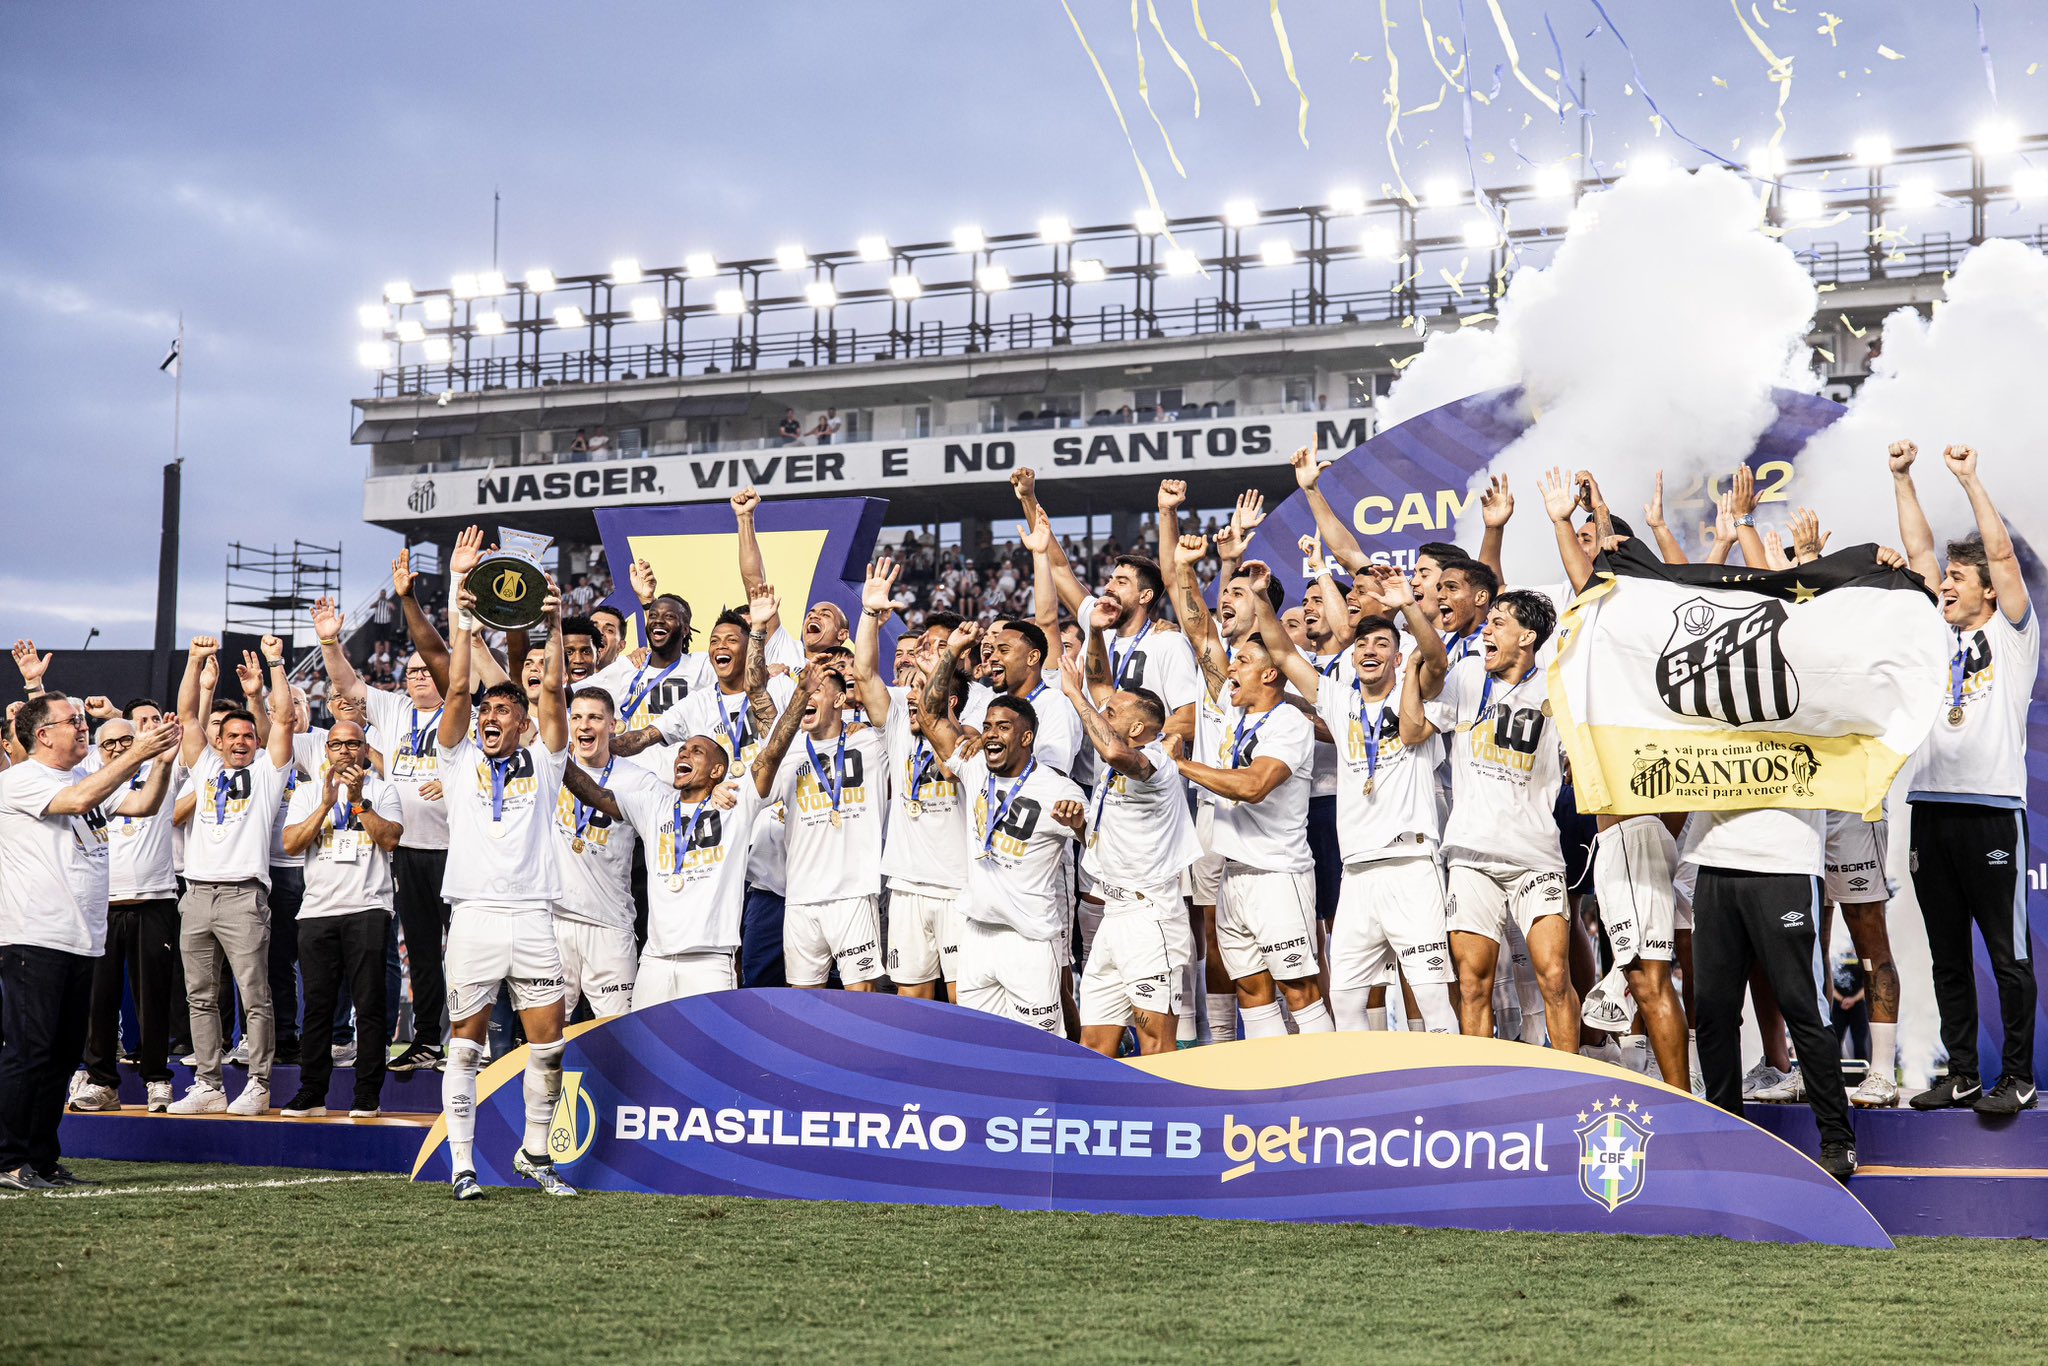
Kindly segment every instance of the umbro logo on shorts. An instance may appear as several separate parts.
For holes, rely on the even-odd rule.
[[[2005,866],[2009,863],[2011,855],[2008,851],[2001,849],[1989,851],[1987,858],[1987,862],[1990,866],[1999,867]]]
[[[873,957],[869,956],[861,959],[857,962],[856,967],[862,970],[864,970],[874,966],[875,961]]]
[[[1802,911],[1792,911],[1781,915],[1781,923],[1788,927],[1795,927],[1804,923],[1806,914]]]
[[[1134,988],[1135,993],[1141,996],[1149,996],[1155,993],[1157,988],[1153,982],[1145,981],[1136,984]]]
[[[1850,878],[1848,884],[1852,889],[1861,890],[1869,887],[1869,879],[1861,876]]]

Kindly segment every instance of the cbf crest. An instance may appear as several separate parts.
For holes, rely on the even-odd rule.
[[[556,1165],[565,1166],[581,1158],[588,1150],[595,1136],[597,1125],[594,1101],[582,1085],[583,1071],[565,1071],[562,1075],[562,1090],[553,1110],[548,1137],[549,1155]]]
[[[1647,1175],[1647,1146],[1652,1137],[1649,1112],[1623,1113],[1619,1097],[1614,1097],[1611,1106],[1595,1099],[1592,1117],[1582,1110],[1578,1116],[1584,1122],[1576,1131],[1580,1141],[1579,1180],[1583,1194],[1611,1212],[1643,1192]],[[1638,1112],[1637,1102],[1628,1102],[1628,1111]]]
[[[1769,598],[1749,605],[1700,597],[1691,598],[1675,609],[1671,635],[1658,662],[1656,684],[1661,700],[1675,713],[1737,726],[1784,721],[1797,710],[1800,696],[1798,679],[1785,657],[1780,637],[1789,615],[1785,603]]]

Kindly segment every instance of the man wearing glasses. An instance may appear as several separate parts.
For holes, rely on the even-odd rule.
[[[88,751],[86,716],[69,698],[41,693],[25,704],[15,718],[16,736],[29,757],[0,774],[0,1062],[0,1189],[37,1191],[78,1182],[61,1164],[58,1136],[67,1080],[81,1057],[87,1029],[93,963],[105,950],[109,889],[108,822],[114,818],[152,815],[163,803],[172,765],[155,763],[139,789],[127,787],[146,761],[171,751],[182,739],[176,721],[157,722],[120,756],[90,774],[82,766]]]
[[[305,982],[306,1006],[299,1091],[281,1111],[286,1117],[324,1116],[333,1063],[330,1047],[336,1000],[345,981],[355,1009],[358,1049],[351,1118],[377,1117],[388,1041],[384,968],[385,934],[395,901],[390,857],[403,835],[397,786],[372,774],[363,729],[353,722],[339,721],[326,734],[313,781],[300,784],[293,795],[282,837],[285,852],[304,857],[305,891],[298,918],[300,967]]]

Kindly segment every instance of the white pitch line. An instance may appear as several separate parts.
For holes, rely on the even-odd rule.
[[[200,1193],[230,1190],[269,1189],[311,1185],[374,1181],[405,1181],[410,1179],[402,1174],[380,1173],[361,1173],[241,1182],[228,1181],[167,1186],[129,1186],[37,1192],[0,1192],[0,1199],[24,1198],[31,1196],[50,1199],[102,1198],[116,1196],[148,1194]]]

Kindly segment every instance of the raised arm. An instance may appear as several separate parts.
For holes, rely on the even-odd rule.
[[[140,788],[127,793],[116,812],[119,816],[137,818],[157,815],[168,793],[174,764],[167,761],[154,764]],[[166,754],[177,748],[177,735],[165,736],[155,754]]]
[[[1261,801],[1289,777],[1290,770],[1280,759],[1262,756],[1254,758],[1249,765],[1241,768],[1221,768],[1199,763],[1187,758],[1176,756],[1176,767],[1184,779],[1231,801],[1254,803]]]
[[[1247,490],[1239,495],[1227,524],[1217,535],[1216,546],[1219,561],[1217,584],[1226,584],[1236,576],[1247,555],[1251,537],[1265,516],[1263,495],[1255,490]]]
[[[1047,552],[1047,568],[1051,575],[1053,588],[1060,602],[1071,612],[1077,613],[1088,595],[1088,589],[1074,573],[1056,539],[1051,539]],[[1035,470],[1025,466],[1012,472],[1010,483],[1021,508],[1025,525],[1034,527],[1045,514],[1035,495]]]
[[[1116,771],[1143,779],[1151,777],[1152,765],[1141,750],[1116,733],[1105,714],[1099,710],[1086,685],[1073,669],[1062,669],[1060,679],[1062,691],[1074,708],[1087,739],[1108,766]]]
[[[1177,540],[1163,560],[1162,569],[1169,576],[1168,590],[1178,613],[1183,631],[1194,649],[1210,698],[1220,701],[1224,692],[1227,657],[1193,568],[1206,555],[1208,540],[1202,535],[1184,535]]]
[[[764,799],[772,794],[778,772],[800,726],[803,713],[822,685],[823,669],[807,669],[789,705],[774,724],[752,766],[751,771],[757,794]],[[758,648],[758,642],[750,640],[750,651]]]
[[[448,685],[444,691],[444,704],[437,730],[437,743],[444,747],[454,747],[469,733],[472,713],[471,665],[475,594],[457,579],[454,590],[456,611],[452,614],[448,678]]]
[[[165,719],[143,729],[126,753],[90,774],[82,781],[62,789],[52,797],[45,811],[52,815],[81,815],[98,808],[123,786],[146,761],[175,749],[181,740],[181,725],[176,719]],[[151,781],[159,782],[155,799],[160,803],[163,790],[160,782],[167,782],[169,765],[161,764]],[[124,801],[122,814],[151,814],[156,807],[152,804],[150,812],[128,812]]]
[[[1581,590],[1593,575],[1592,563],[1578,539],[1571,521],[1578,504],[1574,483],[1563,469],[1554,467],[1540,476],[1539,485],[1546,513],[1552,524],[1557,547],[1568,581],[1575,592]]]
[[[1034,622],[1050,641],[1057,640],[1059,636],[1060,597],[1051,567],[1055,541],[1048,517],[1040,507],[1034,521],[1018,525],[1020,543],[1031,553],[1033,561],[1033,606]]]
[[[1420,654],[1412,649],[1403,661],[1404,682],[1401,691],[1398,714],[1399,734],[1403,745],[1411,747],[1422,744],[1435,732],[1435,728],[1427,721],[1424,710],[1425,699],[1420,680]]]
[[[950,769],[950,760],[966,732],[950,711],[949,701],[959,660],[972,655],[980,636],[980,627],[970,620],[955,628],[935,658],[925,687],[915,700],[919,710],[920,728],[942,763]]]
[[[1416,682],[1421,699],[1430,700],[1440,695],[1450,664],[1447,650],[1435,622],[1425,615],[1417,602],[1411,580],[1392,565],[1370,567],[1373,584],[1371,591],[1374,601],[1390,615],[1398,612],[1406,622],[1414,647],[1408,653],[1416,668]]]
[[[412,647],[419,655],[437,687],[446,695],[451,655],[450,647],[419,602],[415,592],[417,576],[411,569],[409,547],[400,551],[392,566],[393,589]],[[481,544],[481,528],[471,527],[460,534],[448,564],[450,581],[449,600],[453,601],[459,576],[455,566],[461,561],[463,574],[476,563],[475,547]]]
[[[544,648],[537,725],[539,740],[550,754],[559,754],[566,748],[568,740],[566,705],[563,684],[565,671],[560,590],[556,581],[551,576],[547,580],[547,595],[543,601],[543,620],[548,630],[547,644]]]
[[[198,763],[206,743],[206,709],[210,709],[210,698],[202,698],[201,677],[209,662],[217,656],[220,647],[217,639],[211,636],[194,636],[191,641],[185,669],[180,683],[177,706],[179,716],[188,723],[180,743],[180,762],[189,769]]]
[[[1652,499],[1644,506],[1645,523],[1654,535],[1660,556],[1666,563],[1681,564],[1689,562],[1682,546],[1666,524],[1664,509],[1663,477],[1661,470],[1655,473]]]
[[[1911,470],[1919,452],[1916,443],[1904,440],[1893,442],[1888,449],[1888,465],[1892,475],[1902,547],[1912,569],[1927,585],[1931,591],[1938,591],[1942,574],[1932,530],[1919,498]]]
[[[872,724],[883,725],[889,713],[891,698],[880,672],[880,642],[882,628],[894,612],[893,590],[903,568],[886,555],[868,564],[862,592],[862,613],[854,638],[854,680],[856,696]]]
[[[1760,535],[1754,526],[1754,511],[1758,501],[1755,489],[1754,475],[1746,463],[1737,467],[1732,478],[1730,491],[1731,511],[1734,518],[1740,548],[1747,564],[1757,568],[1768,568],[1768,558]]]
[[[1972,447],[1958,445],[1945,448],[1942,459],[1968,496],[1985,552],[1991,587],[1996,591],[1999,605],[2008,621],[2016,625],[2024,621],[2030,608],[2030,601],[2012,539],[1987,490],[1977,476],[1978,455]]]
[[[1350,529],[1339,516],[1318,487],[1321,471],[1318,446],[1297,448],[1290,459],[1297,483],[1305,493],[1328,557],[1352,573],[1360,572],[1369,559]]]
[[[1806,508],[1796,509],[1790,524],[1794,542],[1793,564],[1805,564],[1818,560],[1824,552],[1829,535],[1821,529],[1816,512]]]
[[[1513,515],[1515,504],[1506,475],[1492,475],[1488,487],[1480,496],[1483,528],[1478,560],[1492,570],[1499,582],[1507,583],[1502,554],[1505,527]]]
[[[1712,543],[1707,559],[1708,564],[1725,565],[1730,557],[1737,541],[1736,527],[1729,494],[1723,493],[1715,497],[1716,513],[1714,521],[1703,527],[1703,531],[1709,534]]]
[[[310,616],[329,681],[331,697],[361,698],[367,687],[354,669],[341,642],[345,621],[344,615],[332,599],[321,596],[313,605]]]
[[[265,742],[268,754],[274,766],[282,771],[294,765],[293,743],[295,735],[294,701],[287,677],[283,641],[277,637],[265,634],[260,641],[263,665],[268,675],[269,703],[268,707],[269,729]]]
[[[739,567],[744,590],[751,599],[765,583],[765,564],[758,540],[755,517],[762,500],[758,492],[751,485],[732,496],[730,502],[736,518]]]
[[[750,600],[750,613],[766,615],[751,616],[743,678],[749,712],[756,734],[766,734],[776,721],[776,709],[769,687],[769,675],[765,657],[766,644],[770,633],[758,623],[762,620],[774,620],[777,615],[777,600],[772,586],[763,585],[761,594]]]

